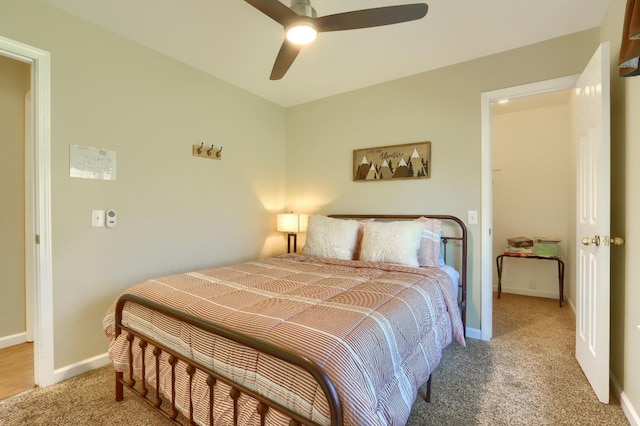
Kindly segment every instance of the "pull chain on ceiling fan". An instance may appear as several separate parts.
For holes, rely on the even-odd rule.
[[[270,76],[270,80],[279,80],[285,75],[303,46],[315,40],[318,32],[326,32],[375,27],[417,20],[427,15],[428,5],[424,3],[391,6],[360,10],[318,17],[309,0],[291,0],[291,7],[286,6],[277,0],[244,0],[248,3],[283,26],[285,30],[286,36],[278,54]]]

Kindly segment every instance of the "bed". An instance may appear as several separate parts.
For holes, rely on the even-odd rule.
[[[151,279],[127,289],[108,310],[103,327],[109,341],[109,355],[115,370],[115,401],[123,400],[125,387],[175,423],[209,425],[381,425],[406,423],[419,387],[426,383],[428,400],[432,374],[442,358],[442,350],[454,340],[464,346],[467,280],[467,233],[464,223],[456,217],[444,215],[334,215],[310,217],[306,246],[301,254],[284,254],[270,258]]]

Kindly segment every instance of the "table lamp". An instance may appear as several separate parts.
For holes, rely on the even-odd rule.
[[[291,253],[291,241],[293,238],[293,252],[297,252],[297,233],[306,232],[308,221],[308,215],[289,213],[283,213],[281,214],[277,214],[277,231],[288,233],[288,253]]]

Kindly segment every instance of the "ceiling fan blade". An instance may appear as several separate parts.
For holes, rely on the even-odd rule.
[[[314,19],[314,24],[318,32],[325,32],[365,28],[395,24],[420,19],[426,15],[428,10],[428,5],[424,3],[390,6],[328,15]]]
[[[277,0],[244,0],[260,11],[285,27],[286,27],[297,19],[299,15],[281,2]]]
[[[270,80],[278,80],[282,78],[286,73],[294,61],[303,46],[297,45],[289,42],[285,39],[278,54],[275,62],[270,76]]]

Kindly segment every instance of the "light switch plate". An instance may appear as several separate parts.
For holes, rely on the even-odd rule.
[[[478,224],[478,212],[475,210],[469,210],[468,213],[468,224],[472,225],[474,224]]]
[[[92,220],[91,218],[92,227],[104,227],[105,225],[105,211],[103,210],[92,210]]]

